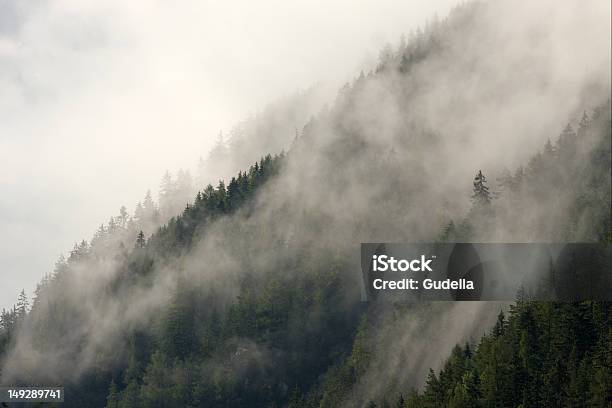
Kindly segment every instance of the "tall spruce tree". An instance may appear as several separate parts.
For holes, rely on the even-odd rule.
[[[29,301],[24,289],[23,288],[18,297],[16,308],[17,317],[18,319],[22,319],[26,316],[29,309]]]
[[[138,233],[135,247],[138,248],[144,248],[146,242],[143,231],[142,230]]]
[[[491,203],[492,195],[487,184],[487,180],[484,174],[479,170],[473,181],[473,191],[472,200],[475,205],[479,207],[487,206]]]

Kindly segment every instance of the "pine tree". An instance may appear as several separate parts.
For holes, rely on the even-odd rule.
[[[433,408],[443,407],[445,402],[445,390],[432,369],[430,369],[427,380],[424,394],[425,406]]]
[[[473,181],[473,191],[472,200],[476,207],[482,207],[487,206],[491,203],[492,197],[488,187],[486,178],[480,169]]]
[[[138,234],[135,246],[137,248],[144,248],[146,243],[145,237],[143,231],[141,230]]]
[[[559,138],[559,143],[564,143],[570,140],[573,140],[576,135],[576,134],[572,126],[568,123],[564,129],[563,130]]]
[[[129,216],[127,210],[128,209],[124,206],[121,206],[120,210],[119,221],[119,225],[123,228],[125,228],[126,227]]]
[[[227,191],[227,197],[228,207],[231,209],[238,207],[240,205],[239,188],[238,180],[234,177],[232,177],[228,186]]]
[[[4,307],[0,313],[0,330],[5,334],[9,334],[11,333],[15,323],[15,313],[11,310],[7,311]]]
[[[225,184],[223,181],[220,181],[216,192],[217,194],[217,210],[220,212],[225,212],[228,206],[227,201],[227,194]]]
[[[562,161],[564,161],[572,158],[576,151],[572,147],[576,141],[576,133],[572,126],[568,123],[561,133],[559,137],[557,145],[558,147],[558,154]]]
[[[554,159],[556,153],[553,145],[551,142],[550,138],[548,138],[544,146],[544,157],[547,161],[548,160]]]
[[[134,218],[137,222],[141,223],[144,221],[145,215],[143,206],[141,202],[139,201],[136,206],[135,209],[134,214]]]
[[[589,125],[590,119],[589,121],[589,117],[586,112],[587,111],[584,111],[581,119],[578,125],[578,129],[577,134],[579,136],[585,135],[584,134]]]
[[[497,338],[503,335],[505,331],[506,327],[505,315],[504,314],[502,309],[499,314],[495,325],[492,332],[493,336]]]
[[[116,218],[112,216],[109,219],[108,225],[107,232],[111,234],[115,232],[117,228],[117,225]]]
[[[16,316],[18,320],[22,320],[27,314],[29,310],[29,301],[24,289],[23,288],[18,297],[18,299],[16,307]]]
[[[142,205],[143,207],[143,216],[146,222],[156,221],[157,216],[157,209],[155,204],[152,198],[151,192],[149,189],[146,194]]]

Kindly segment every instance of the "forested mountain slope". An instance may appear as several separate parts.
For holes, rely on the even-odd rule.
[[[314,402],[300,397],[299,406],[353,406],[443,407],[518,406],[608,406],[612,398],[610,383],[612,372],[610,353],[612,330],[609,302],[560,303],[530,301],[528,295],[517,293],[517,302],[508,308],[509,319],[501,312],[496,323],[480,333],[476,332],[458,345],[436,375],[430,365],[427,377],[423,371],[422,359],[449,329],[454,329],[454,319],[464,322],[476,316],[457,306],[438,327],[415,316],[443,316],[440,303],[407,310],[405,305],[396,305],[385,313],[374,306],[364,313],[350,353],[328,375]],[[474,200],[473,207],[462,217],[441,227],[439,240],[455,242],[494,240],[502,227],[509,235],[523,224],[522,231],[540,231],[559,240],[594,242],[609,246],[612,241],[610,226],[611,107],[609,101],[594,111],[591,119],[584,113],[576,131],[568,124],[555,142],[548,141],[524,166],[518,167],[513,175],[506,171],[499,180],[496,194],[485,203]],[[562,221],[534,227],[533,223],[545,216],[532,213],[535,201],[551,211],[563,211]],[[493,302],[476,302],[491,310],[503,310],[506,305]],[[568,185],[573,193],[567,196]]]
[[[469,344],[455,347],[438,376],[431,370],[422,394],[414,393],[396,398],[396,405],[402,407],[415,407],[544,406],[607,407],[612,401],[612,332],[610,322],[610,302],[559,303],[518,300],[516,304],[510,307],[508,320],[501,312],[495,325],[489,333],[481,338],[475,351]]]
[[[557,391],[566,386],[577,389],[562,398],[597,403],[598,389],[570,379],[580,363],[605,377],[592,356],[609,347],[607,305],[574,306],[517,304],[502,335],[485,337],[475,351],[446,368],[440,392],[432,375],[423,393],[407,396],[411,389],[424,386],[430,368],[437,370],[457,343],[472,342],[493,327],[502,305],[483,302],[410,305],[380,305],[361,302],[359,243],[449,240],[554,241],[610,241],[610,113],[609,54],[583,55],[594,70],[555,70],[567,53],[551,46],[565,36],[563,21],[555,21],[555,31],[536,15],[519,24],[506,16],[522,12],[512,1],[460,5],[444,20],[434,21],[396,49],[383,50],[379,67],[342,88],[334,104],[310,120],[284,155],[267,156],[225,183],[204,187],[185,211],[151,234],[87,243],[75,249],[40,286],[29,312],[25,301],[2,317],[2,384],[64,384],[68,406],[149,407],[174,406],[230,407],[271,406],[354,406],[397,401],[401,392],[410,404],[487,404],[495,390],[486,371],[492,369],[488,347],[504,347],[503,363],[517,355],[525,360],[510,367],[514,404],[536,405],[532,393]],[[555,338],[543,331],[544,319],[553,316],[580,316],[566,321],[573,331],[588,327],[593,335],[568,358],[574,346],[566,337]],[[480,169],[488,178],[492,195],[483,214],[471,200],[474,176]],[[534,367],[524,356],[534,337],[554,340],[560,346],[538,351],[542,359]],[[515,52],[501,47],[509,38],[532,52]],[[550,364],[564,359],[557,383]],[[525,378],[540,380],[527,388]]]

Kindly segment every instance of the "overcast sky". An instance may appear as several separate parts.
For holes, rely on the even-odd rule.
[[[163,171],[194,167],[199,155],[205,155],[219,130],[228,130],[232,124],[277,98],[320,81],[338,83],[354,77],[360,69],[373,67],[380,48],[387,42],[393,42],[435,14],[444,17],[454,0],[336,0],[180,1],[96,0],[0,0],[0,308],[12,306],[23,287],[30,295],[39,279],[53,268],[54,261],[77,241],[90,238],[97,227],[125,204],[131,212],[148,188],[156,191]]]

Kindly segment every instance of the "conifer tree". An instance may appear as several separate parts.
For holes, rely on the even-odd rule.
[[[155,204],[152,198],[151,192],[152,191],[148,190],[144,199],[142,206],[143,206],[144,216],[146,220],[146,222],[149,222],[154,221],[157,215],[157,209]]]
[[[136,206],[134,213],[134,219],[139,222],[143,222],[144,218],[144,209],[142,203],[139,201]]]
[[[129,217],[127,210],[128,209],[124,206],[121,206],[120,210],[119,221],[119,225],[123,228],[125,228]]]
[[[473,191],[472,200],[475,205],[479,207],[488,206],[491,202],[492,198],[491,194],[487,185],[487,179],[480,169],[473,181]]]
[[[24,289],[23,288],[18,297],[18,299],[16,307],[17,318],[20,320],[24,318],[27,314],[29,309],[29,301],[26,294]]]
[[[506,325],[505,316],[502,309],[499,314],[495,325],[492,332],[493,336],[497,338],[503,335],[505,331]]]
[[[217,190],[217,210],[219,210],[219,212],[224,212],[227,208],[227,194],[225,184],[223,181],[220,181]]]
[[[424,394],[425,406],[433,408],[443,407],[444,403],[444,392],[445,390],[432,369],[430,369],[426,382],[426,385]]]
[[[578,125],[578,128],[577,135],[581,136],[585,133],[587,128],[589,124],[589,117],[586,112],[585,110]]]
[[[146,243],[145,237],[143,231],[141,230],[138,234],[135,246],[137,248],[144,248],[144,247]]]

